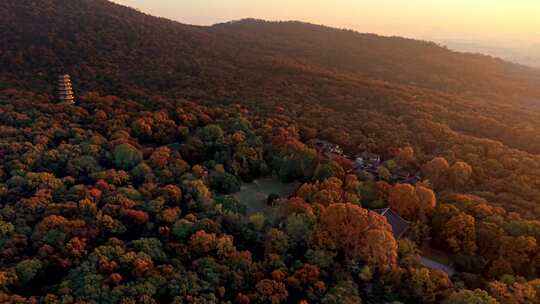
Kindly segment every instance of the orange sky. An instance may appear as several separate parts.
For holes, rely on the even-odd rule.
[[[467,39],[486,42],[506,43],[510,41],[533,42],[540,42],[540,0],[361,0],[179,0],[115,0],[115,2],[137,8],[150,14],[170,18],[184,23],[206,25],[249,17],[271,20],[298,20],[338,27],[354,29],[363,32],[373,32],[386,35],[394,35],[435,40],[448,38]]]

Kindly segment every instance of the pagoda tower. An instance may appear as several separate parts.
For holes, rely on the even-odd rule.
[[[70,77],[67,73],[58,77],[58,97],[61,102],[67,104],[75,104],[74,100],[75,100],[74,96]]]

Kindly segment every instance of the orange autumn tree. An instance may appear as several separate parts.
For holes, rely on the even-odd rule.
[[[156,149],[155,149],[150,156],[149,161],[150,165],[154,168],[158,168],[161,169],[165,168],[168,164],[169,159],[171,155],[171,151],[170,148],[166,147],[161,147]]]
[[[397,163],[401,166],[405,167],[416,162],[416,158],[414,154],[414,149],[410,146],[406,146],[408,147],[401,148],[397,153],[395,158]]]
[[[347,175],[345,178],[345,184],[342,180],[335,177],[328,178],[321,182],[317,181],[313,183],[305,183],[297,190],[297,196],[312,204],[321,204],[327,206],[333,203],[346,202],[358,204],[360,200],[356,192],[360,183],[355,175]]]
[[[428,181],[432,183],[436,190],[437,189],[443,187],[447,182],[447,173],[450,167],[447,160],[442,157],[437,157],[423,165],[421,169],[423,175]]]
[[[540,297],[538,296],[537,287],[538,283],[536,279],[535,281],[529,282],[524,281],[522,282],[509,282],[507,283],[499,281],[494,281],[489,283],[488,288],[489,293],[497,300],[501,303],[510,303],[514,304],[537,303],[540,301]]]
[[[526,236],[513,237],[509,236],[504,236],[501,241],[498,250],[498,257],[494,262],[489,271],[494,275],[519,273],[524,274],[528,273],[533,275],[537,271],[539,255],[538,254],[538,245],[536,240],[534,237]]]
[[[423,165],[421,169],[424,176],[433,185],[436,190],[440,190],[449,187],[456,189],[461,189],[467,185],[471,179],[473,172],[473,170],[471,166],[465,162],[459,161],[455,162],[451,167],[445,158],[441,157],[437,157]]]
[[[477,248],[476,241],[475,218],[465,213],[459,213],[449,219],[444,228],[442,237],[446,242],[449,248],[454,252],[462,252],[471,255],[475,252]]]
[[[413,220],[422,220],[431,216],[436,206],[436,198],[433,191],[423,186],[418,185],[415,187],[409,184],[397,184],[389,189],[388,201],[390,207],[407,220],[415,221]]]
[[[330,204],[321,214],[312,242],[314,247],[327,250],[342,251],[348,259],[358,259],[363,261],[378,268],[382,271],[387,271],[393,269],[397,264],[397,243],[393,237],[391,227],[387,222],[384,217],[353,204],[347,203]]]
[[[471,178],[473,171],[472,167],[468,164],[464,162],[458,161],[451,166],[448,172],[448,179],[450,183],[453,187],[459,188],[464,187],[468,183]]]

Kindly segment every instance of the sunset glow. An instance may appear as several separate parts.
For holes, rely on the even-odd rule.
[[[0,303],[124,304],[193,303],[276,304],[386,303],[405,304],[540,304],[540,0],[0,0],[0,297]]]
[[[540,38],[540,2],[533,0],[507,1],[503,0],[455,0],[451,1],[413,0],[409,1],[393,0],[376,1],[372,0],[284,0],[262,1],[236,0],[227,1],[223,0],[117,0],[116,2],[137,8],[148,13],[173,19],[184,23],[206,25],[249,17],[270,20],[298,20],[338,27],[354,29],[363,32],[373,32],[385,35],[395,35],[427,39],[445,39],[449,38],[472,39],[494,42],[513,40],[518,41],[538,42]]]

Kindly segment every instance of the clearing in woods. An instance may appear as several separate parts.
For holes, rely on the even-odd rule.
[[[249,183],[243,183],[241,187],[241,191],[233,195],[243,204],[247,207],[247,213],[250,214],[260,212],[268,216],[272,216],[272,207],[267,204],[267,199],[270,194],[277,194],[282,198],[286,198],[293,194],[299,185],[299,183],[295,183],[287,184],[283,183],[276,178],[262,178]]]

